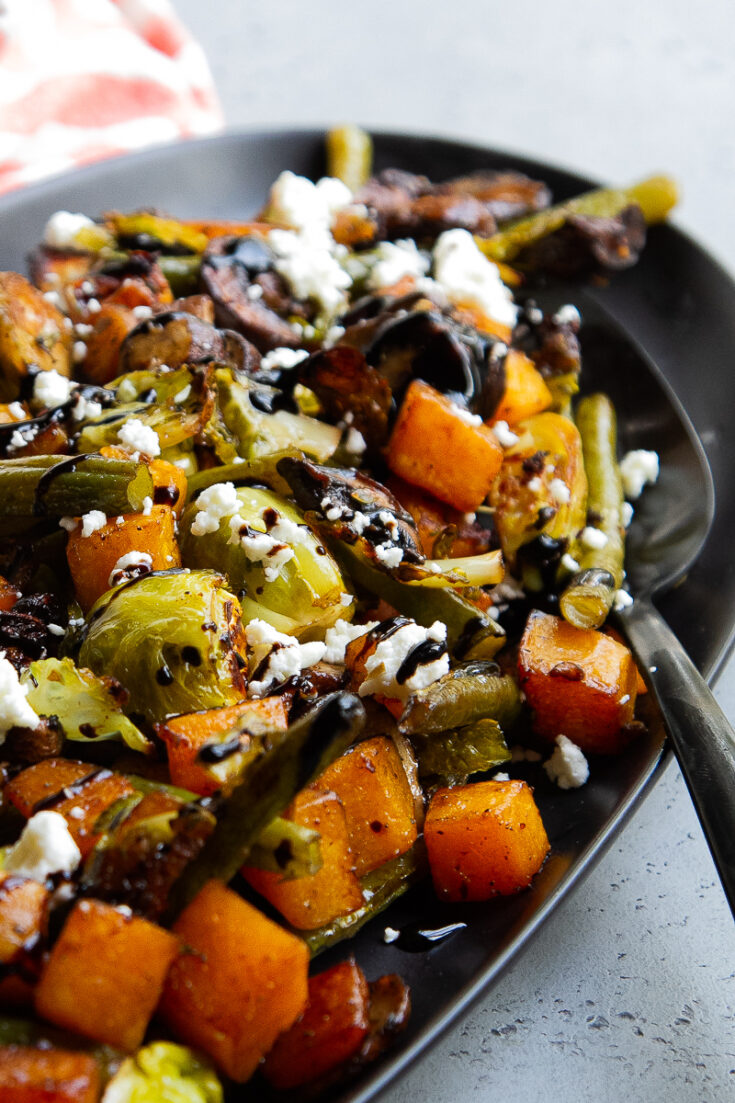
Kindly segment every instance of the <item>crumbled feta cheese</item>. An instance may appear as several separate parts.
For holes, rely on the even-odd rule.
[[[8,451],[13,451],[24,448],[34,434],[29,434],[28,430],[21,431],[15,429],[11,436],[8,446]]]
[[[94,326],[81,322],[74,325],[74,331],[77,336],[81,338],[88,338],[93,331]]]
[[[138,418],[129,418],[118,431],[118,440],[123,444],[128,446],[134,450],[142,452],[151,457],[156,457],[160,455],[160,444],[158,436],[154,429],[147,425]]]
[[[404,660],[417,646],[430,640],[440,643],[446,642],[447,626],[437,620],[428,629],[413,623],[406,625],[379,642],[372,654],[367,657],[365,664],[366,677],[358,689],[359,695],[378,694],[390,698],[405,700],[412,694],[436,681],[449,671],[449,658],[446,650],[437,658],[430,662],[421,664],[411,676],[400,684],[395,679]]]
[[[340,595],[340,604],[344,606],[348,606],[353,603],[354,597],[352,594],[343,591]]]
[[[80,364],[86,359],[87,353],[87,344],[83,341],[77,341],[73,343],[72,352],[72,357],[75,364]]]
[[[94,284],[89,280],[84,280],[81,285],[80,289],[83,295],[88,296],[92,296],[94,293]]]
[[[79,421],[93,419],[99,416],[102,411],[102,405],[97,401],[92,399],[88,399],[82,394],[78,392],[73,409],[73,417],[75,421]]]
[[[323,344],[325,348],[330,348],[337,344],[345,334],[345,327],[340,325],[333,325],[328,330],[325,336]]]
[[[133,573],[137,575],[151,572],[153,562],[152,557],[149,553],[137,551],[131,551],[119,557],[110,574],[108,581],[108,586],[113,587]],[[130,572],[132,567],[135,572]]]
[[[362,433],[353,427],[350,427],[345,440],[345,446],[348,451],[356,455],[361,455],[365,452],[367,445]]]
[[[86,538],[92,535],[96,531],[100,530],[107,522],[107,517],[105,513],[99,510],[92,510],[82,516],[82,537]]]
[[[383,939],[384,943],[390,944],[398,940],[401,932],[397,929],[387,926],[384,928]]]
[[[627,529],[631,524],[634,514],[634,507],[628,502],[626,501],[622,503],[621,510],[621,521],[624,528]]]
[[[295,229],[328,228],[335,213],[352,203],[352,192],[341,180],[328,177],[322,178],[315,184],[307,178],[284,170],[271,187],[268,206],[269,218]]]
[[[395,540],[399,537],[399,528],[397,520],[393,514],[386,510],[382,510],[377,514],[377,518],[388,531],[392,539]]]
[[[153,506],[153,499],[149,496],[145,496],[143,500],[141,512],[143,516],[150,516]]]
[[[215,483],[203,491],[196,499],[197,513],[191,525],[191,533],[196,536],[201,536],[219,530],[221,519],[230,516],[238,510],[240,505],[235,487],[232,482]]]
[[[466,424],[472,426],[478,426],[483,424],[483,419],[478,415],[473,413],[466,408],[456,403],[451,403],[452,407],[452,412]]]
[[[565,735],[561,734],[556,737],[556,746],[550,759],[544,763],[544,768],[550,779],[561,789],[578,788],[585,784],[589,776],[589,767],[586,759],[581,749]]]
[[[631,594],[627,591],[623,589],[618,589],[615,594],[613,602],[613,608],[617,613],[631,606],[634,600]]]
[[[85,810],[79,806],[75,806],[69,809],[67,814],[73,819],[77,820],[81,820],[85,818]]]
[[[59,520],[59,525],[68,532],[71,532],[75,530],[77,526],[77,522],[76,518],[68,516],[62,516]]]
[[[74,873],[81,861],[81,852],[70,833],[65,819],[60,813],[51,811],[40,811],[29,819],[19,839],[6,855],[4,866],[6,871],[41,882],[51,875],[61,873]]]
[[[375,290],[397,284],[404,276],[422,277],[428,273],[430,266],[429,257],[418,249],[413,240],[407,239],[394,242],[380,242],[374,251],[375,261],[372,266],[367,282],[369,288]]]
[[[375,547],[376,558],[385,566],[390,569],[394,569],[398,567],[402,561],[404,556],[403,549],[397,546],[388,543],[384,543]]]
[[[174,396],[174,401],[178,404],[184,403],[188,398],[191,392],[191,385],[187,384],[178,392]]]
[[[263,295],[263,288],[260,284],[254,283],[247,287],[246,291],[246,295],[249,300],[254,302],[260,300]]]
[[[265,532],[261,532],[248,526],[240,515],[237,514],[230,519],[230,543],[240,543],[249,561],[259,564],[263,567],[266,581],[274,581],[278,576],[283,565],[294,557],[293,549]]]
[[[141,304],[134,307],[132,311],[133,315],[138,321],[142,321],[150,319],[153,315],[153,311],[151,307],[145,304]]]
[[[563,304],[553,316],[553,321],[559,325],[570,324],[578,326],[581,324],[581,316],[577,307],[572,304]]]
[[[47,626],[49,632],[53,635],[60,637],[65,634],[65,629],[61,626],[57,624],[53,623],[48,623]]]
[[[7,732],[14,726],[36,729],[39,724],[39,718],[26,699],[28,692],[28,687],[20,684],[15,668],[5,656],[5,651],[0,651],[0,743],[4,742]]]
[[[33,394],[34,400],[42,406],[50,409],[61,405],[68,401],[71,392],[78,385],[52,369],[45,371],[39,372],[34,381]]]
[[[486,258],[476,245],[473,235],[464,229],[452,229],[441,234],[434,247],[433,256],[434,278],[451,300],[461,304],[467,302],[477,305],[487,316],[500,323],[512,327],[516,323],[517,311],[510,291],[503,283],[496,265]]]
[[[267,664],[261,679],[249,683],[247,696],[257,698],[265,696],[270,689],[318,662],[323,658],[326,648],[324,643],[316,642],[300,644],[296,638],[279,632],[266,622],[256,618],[245,627],[246,642],[253,654],[254,667],[259,668],[267,657]]]
[[[562,479],[557,477],[552,479],[549,485],[549,489],[553,498],[559,505],[563,505],[569,503],[571,497],[570,490],[566,483]]]
[[[93,297],[88,300],[87,304],[87,308],[90,314],[95,314],[101,311],[101,305],[98,299]]]
[[[81,230],[94,225],[93,221],[84,214],[59,210],[52,215],[46,224],[43,234],[43,241],[46,245],[59,250],[65,250],[79,248],[77,241],[77,236]]]
[[[532,325],[540,325],[543,321],[543,311],[539,308],[535,306],[528,306],[526,309],[526,316]]]
[[[493,425],[492,428],[498,442],[504,449],[510,448],[518,442],[519,436],[510,429],[506,421],[500,420]]]
[[[504,772],[498,772],[493,775],[493,780],[498,781],[510,781],[510,777],[508,773]]]
[[[318,304],[323,314],[331,316],[346,302],[346,291],[351,285],[351,278],[330,250],[328,243],[320,238],[285,230],[272,230],[268,236],[268,242],[275,256],[274,265],[276,270],[286,281],[293,295],[300,300],[312,299]]]
[[[561,566],[569,572],[573,573],[579,570],[580,566],[579,562],[569,553],[564,553],[561,559]]]
[[[52,305],[61,310],[65,309],[65,305],[61,295],[57,290],[50,290],[43,293],[43,298]]]
[[[586,526],[582,531],[580,535],[580,541],[582,545],[588,549],[600,549],[606,546],[608,542],[608,538],[605,533],[599,529],[592,526]]]
[[[339,620],[325,632],[325,643],[326,649],[324,655],[324,661],[338,665],[343,665],[345,661],[345,652],[348,645],[378,625],[377,621],[359,625],[353,624],[345,620]]]
[[[629,702],[630,700],[630,694],[624,694],[619,700],[619,705],[623,705]]]
[[[15,401],[8,405],[8,410],[12,417],[18,420],[25,420],[28,416],[21,402]],[[50,372],[42,374],[51,374]],[[53,374],[58,374],[54,372]]]
[[[358,536],[362,535],[365,530],[371,523],[370,517],[359,510],[355,511],[354,515],[350,522],[350,527],[355,531]]]
[[[535,493],[540,492],[543,486],[542,481],[539,476],[535,476],[531,479],[530,479],[527,485],[529,490]]]
[[[656,452],[639,449],[628,452],[620,463],[620,470],[626,499],[636,500],[641,494],[645,486],[656,482],[659,474],[659,458]]]
[[[264,370],[278,369],[279,368],[287,370],[291,369],[309,357],[308,351],[301,349],[293,349],[285,347],[279,347],[265,354],[261,359],[260,368]]]

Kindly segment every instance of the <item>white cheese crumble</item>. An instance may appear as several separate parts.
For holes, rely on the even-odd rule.
[[[53,369],[39,373],[35,378],[33,390],[34,400],[42,406],[49,409],[59,406],[67,402],[73,389],[78,385],[74,382],[68,379]]]
[[[63,528],[66,532],[71,532],[75,530],[77,526],[77,522],[76,518],[68,516],[62,516],[59,520],[59,526]]]
[[[600,549],[606,546],[608,542],[608,538],[605,533],[599,529],[592,526],[586,526],[582,531],[580,535],[580,542],[586,548],[591,550]]]
[[[403,549],[397,546],[388,543],[384,543],[375,547],[375,553],[378,561],[388,568],[393,569],[397,568],[403,560],[404,554]]]
[[[375,261],[372,266],[367,282],[369,288],[375,290],[397,284],[404,276],[422,277],[428,273],[430,266],[429,257],[418,249],[414,241],[410,239],[405,239],[394,242],[381,242],[374,251]]]
[[[273,581],[279,576],[281,567],[295,556],[293,549],[282,541],[265,532],[261,532],[248,526],[240,514],[235,514],[230,520],[230,544],[240,544],[248,560],[263,567],[266,581]]]
[[[387,926],[384,928],[383,939],[384,943],[390,944],[398,940],[400,936],[400,930]]]
[[[397,540],[399,533],[399,528],[397,520],[393,514],[386,510],[380,510],[377,515],[378,519],[388,531],[392,539]]]
[[[473,235],[464,229],[452,229],[441,234],[434,247],[433,256],[434,279],[451,300],[458,303],[471,303],[476,305],[489,317],[503,325],[514,326],[517,318],[517,310],[510,291],[503,283],[496,265],[485,257],[476,245]]]
[[[621,512],[621,520],[623,527],[627,529],[631,524],[634,514],[634,507],[628,502],[626,501],[622,503]]]
[[[20,683],[16,669],[5,656],[5,652],[0,650],[0,743],[4,742],[7,733],[13,726],[35,729],[39,726],[39,717],[26,699],[28,692],[28,687]]]
[[[560,478],[556,477],[551,480],[549,487],[551,494],[557,504],[561,505],[568,504],[571,497],[570,490],[566,483]]]
[[[478,415],[473,413],[466,408],[456,403],[451,403],[453,413],[462,421],[466,424],[472,426],[478,426],[483,424],[482,418]]]
[[[86,359],[87,353],[87,344],[83,341],[77,341],[73,343],[72,352],[72,357],[75,364],[81,364]]]
[[[356,455],[361,455],[365,452],[367,445],[362,433],[354,427],[350,427],[345,440],[345,446],[348,451]]]
[[[640,449],[627,452],[620,464],[620,470],[626,499],[636,500],[641,494],[645,486],[656,482],[659,474],[659,458],[656,452]]]
[[[11,416],[17,420],[25,420],[28,416],[28,415],[21,402],[15,401],[8,405],[8,411],[11,415]],[[51,373],[43,373],[47,375]]]
[[[55,290],[50,290],[43,293],[43,299],[60,310],[65,310],[65,303],[60,293]]]
[[[312,300],[318,304],[322,313],[330,317],[346,302],[346,290],[351,286],[351,278],[336,258],[330,246],[331,238],[284,230],[272,230],[268,236],[268,242],[275,256],[274,268],[286,281],[293,295],[300,300]]]
[[[631,594],[627,591],[623,589],[618,589],[615,594],[613,602],[613,608],[617,613],[631,606],[634,600]]]
[[[187,400],[191,393],[191,384],[186,384],[181,390],[174,395],[174,401],[178,404],[184,403]]]
[[[82,393],[77,394],[73,410],[73,416],[75,421],[79,421],[96,418],[102,413],[102,405],[95,400],[87,399]]]
[[[153,315],[153,309],[148,305],[144,304],[140,304],[132,308],[132,315],[139,321],[149,320]]]
[[[564,553],[561,559],[561,566],[571,573],[573,573],[579,570],[580,566],[579,562],[569,553]]]
[[[153,503],[153,499],[149,496],[145,496],[143,500],[141,512],[143,516],[148,516],[152,513]]]
[[[581,315],[577,307],[572,304],[563,304],[553,316],[552,320],[559,325],[570,324],[579,326],[581,323]]]
[[[336,178],[324,177],[315,184],[307,178],[284,170],[271,187],[268,206],[268,214],[271,219],[293,228],[303,230],[319,226],[327,230],[334,215],[341,209],[352,204],[352,193],[344,183]]]
[[[95,314],[101,311],[101,304],[97,298],[90,298],[87,303],[87,309],[90,314]]]
[[[206,489],[196,498],[197,513],[191,525],[191,533],[196,536],[201,536],[219,530],[221,518],[230,516],[238,510],[240,504],[237,495],[236,489],[232,481],[214,484]]]
[[[81,861],[81,852],[70,833],[65,819],[60,813],[51,811],[40,811],[29,819],[19,839],[6,855],[4,867],[6,871],[41,882],[51,875],[61,873],[74,873]]]
[[[97,510],[92,510],[82,516],[81,520],[82,524],[82,537],[86,538],[102,528],[107,522],[107,516],[103,511]]]
[[[108,586],[111,587],[122,581],[127,575],[129,568],[136,568],[137,573],[145,573],[151,572],[153,562],[152,557],[149,553],[134,550],[125,554],[118,558],[110,574],[108,581]],[[142,572],[139,569],[143,568]]]
[[[261,299],[263,295],[263,287],[256,283],[249,285],[246,289],[246,295],[249,300],[255,302]]]
[[[446,625],[436,620],[428,629],[414,623],[406,625],[379,642],[372,654],[367,657],[365,664],[366,677],[358,689],[360,697],[373,694],[405,700],[412,694],[436,681],[449,671],[449,657],[446,651],[437,659],[419,666],[414,674],[401,684],[396,681],[396,676],[403,662],[415,647],[429,640],[445,643],[447,631]]]
[[[92,219],[83,214],[59,210],[52,215],[46,224],[43,235],[43,241],[46,245],[59,250],[73,249],[78,248],[77,236],[82,229],[95,225]]]
[[[562,789],[578,788],[585,784],[589,776],[589,768],[588,763],[581,749],[565,735],[561,734],[556,737],[556,746],[550,759],[544,763],[544,768],[551,781]]]
[[[492,780],[500,782],[506,782],[511,780],[509,774],[506,772],[499,772],[494,774]]]
[[[355,531],[358,536],[362,535],[365,530],[371,523],[370,517],[361,511],[355,511],[354,515],[350,522],[350,527]]]
[[[270,689],[318,662],[323,658],[326,648],[324,643],[316,642],[300,644],[296,638],[279,632],[266,622],[256,618],[249,623],[245,629],[245,633],[247,644],[253,655],[253,662],[256,669],[267,659],[265,671],[259,680],[250,682],[248,688],[248,696],[252,698],[264,697]]]
[[[151,457],[156,457],[160,455],[161,450],[158,436],[154,429],[144,423],[138,418],[129,418],[118,431],[118,439],[121,443],[130,447],[134,450],[142,452]]]
[[[518,442],[519,436],[510,429],[506,421],[501,420],[493,424],[492,428],[498,442],[504,449],[510,448]]]
[[[309,354],[307,350],[299,350],[283,347],[279,347],[265,354],[261,359],[260,368],[264,370],[268,370],[280,368],[288,370],[296,366],[304,360],[308,358]]]
[[[380,623],[375,621],[357,625],[344,620],[340,620],[325,632],[325,643],[326,649],[324,655],[325,661],[336,665],[343,665],[345,661],[345,654],[347,646],[356,639],[364,635]]]

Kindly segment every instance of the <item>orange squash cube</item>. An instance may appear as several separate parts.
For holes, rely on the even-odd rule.
[[[113,516],[99,529],[84,538],[81,526],[69,533],[66,554],[77,597],[84,611],[88,611],[97,599],[110,588],[110,576],[120,557],[137,551],[151,557],[151,570],[160,571],[181,566],[181,557],[175,533],[175,515],[170,505],[153,505],[149,514],[137,513],[122,515],[121,524]]]
[[[549,850],[548,838],[530,787],[523,781],[491,781],[438,789],[430,802],[425,823],[424,832],[432,878],[436,892],[443,899],[454,901],[480,901],[499,895],[508,895],[527,887],[540,868]]]
[[[409,850],[417,838],[417,829],[414,811],[414,799],[393,740],[384,736],[378,736],[358,744],[332,763],[317,781],[319,786],[333,790],[342,802],[357,875],[361,876]]]
[[[36,1011],[50,1022],[129,1052],[140,1045],[161,993],[165,976],[179,951],[179,942],[175,935],[123,909],[98,901],[84,899],[75,905],[52,949],[36,990]]]
[[[288,700],[281,696],[240,702],[234,705],[175,716],[155,726],[158,735],[166,746],[171,782],[201,795],[210,795],[222,789],[230,779],[236,780],[242,761],[242,754],[247,751],[250,741],[247,731],[243,731],[240,740],[240,751],[215,764],[199,760],[199,753],[203,746],[237,726],[253,727],[252,735],[269,730],[284,730],[288,724]]]
[[[5,1103],[97,1103],[101,1090],[100,1072],[94,1057],[88,1054],[60,1049],[42,1049],[29,1046],[10,1045],[0,1047],[0,1099]]]
[[[557,617],[536,611],[530,615],[521,643],[519,654],[519,679],[528,703],[534,712],[534,731],[552,741],[560,734],[566,735],[587,753],[615,753],[625,746],[631,736],[620,730],[633,719],[637,690],[637,670],[629,649],[605,633],[592,629],[579,629]]]
[[[493,423],[502,420],[512,426],[526,418],[548,409],[552,403],[552,395],[545,381],[531,359],[518,349],[510,349],[505,359],[505,389],[499,405],[492,418]]]
[[[243,867],[243,874],[249,883],[269,901],[298,930],[312,930],[363,906],[363,893],[354,870],[355,858],[351,850],[344,808],[336,793],[309,788],[299,793],[284,814],[285,818],[319,832],[322,866],[314,875],[287,880],[279,874],[247,866]]]
[[[414,380],[406,392],[388,445],[387,462],[392,472],[409,482],[420,487],[464,513],[476,510],[486,498],[502,463],[503,451],[490,427],[470,423],[449,399],[421,380]]]
[[[363,973],[353,958],[309,979],[308,1005],[290,1029],[280,1036],[265,1059],[263,1073],[271,1085],[281,1091],[305,1085],[338,1070],[358,1052],[369,1030],[369,988]]]
[[[45,910],[49,894],[46,888],[35,880],[0,871],[0,964],[8,964],[16,957],[26,944],[41,933],[45,918]]]
[[[247,1081],[281,1032],[287,1031],[305,1008],[308,1000],[308,949],[301,939],[283,929],[218,881],[210,881],[179,916],[173,929],[189,951],[178,958],[168,974],[160,1009],[165,1021],[184,1042],[206,1051],[228,1076],[238,1082]]]

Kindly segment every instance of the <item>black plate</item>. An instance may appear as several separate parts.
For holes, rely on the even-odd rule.
[[[717,501],[715,522],[700,559],[683,584],[663,600],[660,607],[702,671],[712,679],[728,652],[735,624],[735,561],[729,544],[735,527],[735,440],[730,421],[735,404],[735,283],[708,255],[679,230],[665,226],[652,229],[641,263],[603,288],[585,288],[583,299],[637,342],[664,373],[686,408],[704,444],[712,467]],[[539,769],[531,776],[553,844],[552,855],[530,891],[520,896],[461,909],[438,904],[427,885],[396,904],[386,920],[395,926],[418,919],[434,927],[461,917],[469,926],[430,952],[412,956],[382,942],[383,923],[377,921],[349,944],[370,977],[397,970],[412,986],[414,1009],[411,1026],[388,1057],[339,1096],[343,1103],[363,1103],[387,1083],[494,980],[562,898],[599,857],[638,798],[660,771],[663,741],[657,732],[622,757],[595,766],[588,786],[566,794],[552,788]],[[313,177],[324,173],[322,131],[295,131],[259,134],[235,134],[158,149],[95,166],[0,199],[0,268],[24,270],[26,251],[38,241],[48,216],[58,208],[97,214],[105,209],[156,206],[184,217],[238,217],[255,213],[272,181],[284,167]],[[474,146],[421,137],[382,134],[375,136],[376,167],[397,166],[440,179],[475,169],[513,166],[549,182],[557,199],[593,186],[588,180],[544,164]],[[344,946],[320,959],[320,968],[345,955]]]

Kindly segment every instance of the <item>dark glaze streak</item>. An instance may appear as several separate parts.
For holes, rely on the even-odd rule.
[[[43,516],[47,512],[44,500],[54,480],[61,474],[74,472],[80,463],[90,458],[92,454],[82,454],[66,458],[43,472],[38,481],[35,493],[33,512],[35,516]]]
[[[196,756],[200,762],[214,764],[220,762],[237,753],[241,750],[241,745],[240,736],[236,735],[221,743],[211,743],[203,745]]]
[[[405,657],[396,674],[396,682],[401,685],[408,681],[416,672],[421,665],[427,665],[441,657],[447,650],[445,642],[428,639],[414,646]]]
[[[171,685],[174,681],[174,677],[168,666],[164,665],[156,671],[155,677],[158,684],[165,687]]]
[[[410,619],[403,617],[399,615],[381,622],[367,633],[367,647],[373,644],[377,645],[390,637],[402,628],[412,623]]]
[[[112,776],[112,772],[105,768],[100,767],[93,770],[79,779],[64,787],[59,791],[40,800],[32,806],[32,815],[44,810],[48,810],[65,800],[78,796],[89,783],[94,780],[103,780]]]

